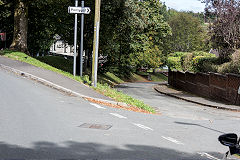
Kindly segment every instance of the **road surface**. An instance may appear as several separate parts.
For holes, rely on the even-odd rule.
[[[7,72],[0,69],[0,159],[65,159],[112,160],[116,159],[123,160],[147,160],[194,160],[219,159],[226,148],[220,145],[217,141],[217,137],[224,132],[234,131],[239,132],[239,128],[236,128],[236,122],[239,122],[239,118],[230,117],[224,118],[224,116],[212,115],[216,117],[214,121],[206,116],[206,119],[192,118],[188,119],[165,115],[154,115],[132,112],[108,107],[91,103],[80,98],[70,96],[32,81]],[[170,100],[177,105],[179,101]]]

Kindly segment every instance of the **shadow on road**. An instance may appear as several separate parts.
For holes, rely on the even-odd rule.
[[[0,159],[6,159],[10,160],[15,159],[69,159],[73,160],[78,159],[98,160],[103,159],[114,160],[118,159],[119,160],[134,160],[132,159],[141,160],[192,160],[196,159],[201,160],[206,160],[206,157],[202,157],[196,153],[197,154],[193,154],[181,152],[170,149],[154,147],[154,146],[131,145],[127,145],[120,149],[115,147],[101,144],[93,143],[81,143],[70,141],[60,145],[54,143],[48,142],[38,142],[34,143],[32,148],[24,148],[17,145],[13,145],[7,144],[3,142],[0,142]],[[211,155],[218,156],[217,153],[210,153]]]
[[[117,88],[115,89],[120,88],[142,88],[140,87],[132,86],[124,85],[120,85],[122,84],[114,86],[114,88]]]
[[[188,125],[197,126],[210,130],[223,134],[226,134],[224,132],[217,130],[207,127],[203,126],[203,125],[191,123],[179,122],[173,122],[177,124]]]

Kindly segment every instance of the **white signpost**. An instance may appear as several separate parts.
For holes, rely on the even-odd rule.
[[[75,14],[75,19],[74,36],[74,56],[73,73],[74,77],[76,74],[76,57],[77,41],[77,14],[82,14],[81,23],[81,40],[80,57],[80,75],[82,78],[82,64],[83,62],[82,63],[83,56],[82,58],[83,52],[83,35],[84,19],[84,14],[89,14],[91,10],[90,9],[89,7],[84,7],[84,1],[82,1],[82,7],[78,7],[78,0],[75,0],[75,7],[71,6],[68,7],[68,13]]]
[[[89,7],[73,7],[69,6],[68,9],[68,13],[81,14],[89,14],[90,12],[91,11]]]

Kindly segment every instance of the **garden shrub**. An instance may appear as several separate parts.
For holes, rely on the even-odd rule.
[[[170,57],[181,57],[189,53],[187,52],[173,52],[175,53],[171,53],[167,56]]]
[[[231,61],[229,62],[224,63],[218,67],[218,72],[223,74],[227,73],[231,73],[238,74],[240,73],[240,50],[238,50],[234,52],[231,57]]]
[[[216,57],[209,57],[201,56],[197,56],[193,58],[192,69],[193,72],[215,72],[217,71],[217,67],[216,63],[218,60],[218,58]]]
[[[181,65],[184,71],[193,71],[192,64],[192,62],[194,55],[193,53],[189,53],[184,55],[181,57]]]
[[[217,70],[215,63],[217,62],[217,59],[215,55],[213,54],[201,51],[198,51],[190,53],[188,52],[178,52],[170,54],[168,58],[168,65],[170,68],[171,69],[175,69],[181,71],[201,72],[213,72]]]
[[[172,70],[176,69],[177,70],[182,71],[181,63],[180,59],[181,61],[181,57],[168,57],[167,64],[168,62],[168,67]]]
[[[240,50],[236,50],[231,56],[227,62],[225,60],[224,62],[213,54],[201,51],[194,52],[188,53],[190,52],[181,52],[171,53],[168,58],[168,65],[170,69],[175,69],[181,71],[200,72],[205,72],[203,73],[212,72],[216,72],[224,74],[226,73],[230,73],[239,74],[240,72]]]

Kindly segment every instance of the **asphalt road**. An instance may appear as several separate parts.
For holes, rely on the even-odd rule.
[[[240,114],[236,112],[219,110],[220,109],[215,109],[192,103],[181,100],[156,92],[153,87],[159,83],[151,82],[144,82],[142,83],[132,83],[122,84],[117,86],[116,89],[134,97],[143,101],[153,107],[164,115],[169,117],[193,120],[207,120],[211,121],[218,120],[240,120]]]
[[[74,159],[109,160],[117,159],[132,160],[194,160],[219,159],[226,148],[220,145],[217,141],[217,137],[224,132],[235,131],[240,133],[236,125],[237,121],[239,125],[239,118],[235,117],[224,118],[224,116],[218,115],[214,121],[208,119],[190,118],[184,118],[165,115],[152,115],[127,111],[94,104],[79,98],[70,96],[29,80],[4,71],[0,69],[0,159]],[[172,100],[166,100],[173,103],[177,106],[179,101]]]

